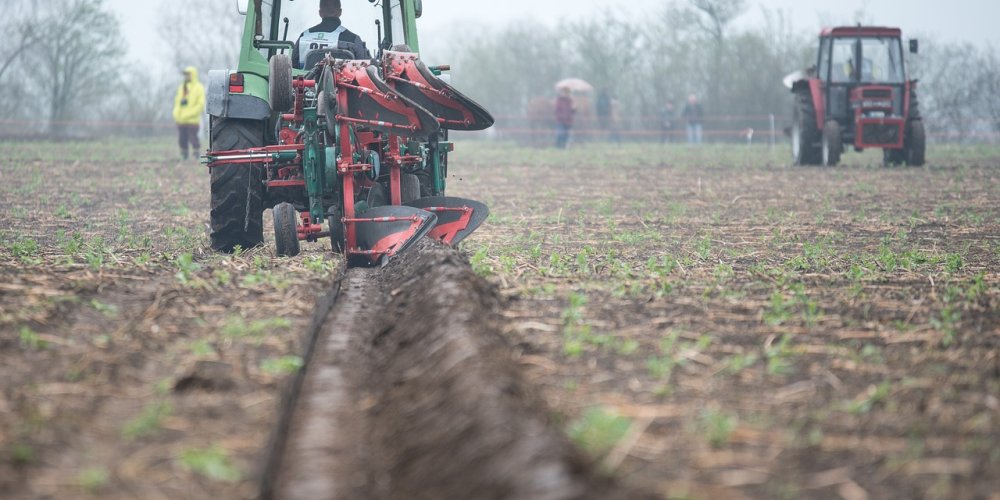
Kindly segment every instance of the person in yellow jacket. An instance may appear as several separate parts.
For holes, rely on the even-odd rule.
[[[182,158],[186,160],[188,156],[188,147],[190,143],[196,157],[200,152],[200,144],[198,136],[201,118],[205,111],[205,89],[198,79],[198,70],[194,67],[186,67],[183,72],[185,80],[178,89],[174,100],[173,117],[178,126],[179,134],[179,142]]]

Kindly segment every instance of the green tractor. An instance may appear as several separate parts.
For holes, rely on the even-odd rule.
[[[449,152],[454,149],[447,132],[484,130],[495,122],[486,110],[454,89],[439,76],[449,67],[429,67],[420,60],[416,21],[422,10],[421,0],[381,1],[343,0],[358,17],[368,16],[379,40],[373,58],[365,46],[338,41],[311,47],[301,69],[293,67],[291,56],[296,40],[288,38],[290,25],[307,26],[317,21],[318,0],[248,0],[238,69],[209,71],[207,110],[210,117],[210,151],[202,159],[211,172],[211,245],[221,253],[263,244],[263,211],[272,208],[276,249],[280,256],[294,256],[300,252],[300,242],[330,238],[333,250],[344,252],[350,265],[371,265],[385,262],[425,235],[455,245],[476,229],[488,216],[488,208],[479,202],[445,196]]]

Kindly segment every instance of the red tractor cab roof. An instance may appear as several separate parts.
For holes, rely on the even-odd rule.
[[[901,29],[897,28],[870,26],[843,26],[841,27],[829,27],[822,30],[820,35],[824,37],[888,37],[901,38],[902,34]]]

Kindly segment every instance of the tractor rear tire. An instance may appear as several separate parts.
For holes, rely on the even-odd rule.
[[[272,57],[269,63],[269,102],[272,112],[281,113],[291,110],[294,105],[294,91],[292,85],[292,63],[290,57],[285,54],[277,54]]]
[[[421,198],[421,184],[417,175],[411,174],[402,174],[400,179],[401,197],[401,201],[404,205]]]
[[[272,211],[275,237],[276,252],[279,257],[294,257],[300,253],[300,247],[297,227],[298,223],[296,210],[291,204],[284,202],[275,206]]]
[[[242,164],[222,165],[211,170],[211,210],[210,221],[212,250],[232,254],[237,246],[246,250],[263,244],[263,215],[265,170],[262,164]],[[265,124],[261,121],[212,117],[211,127],[211,150],[224,151],[260,147],[265,144],[264,132]]]
[[[926,142],[926,135],[924,125],[922,120],[911,120],[908,125],[908,130],[905,141],[906,142],[905,151],[906,162],[908,166],[923,166],[925,162]]]
[[[793,158],[796,165],[818,165],[822,162],[821,149],[817,145],[821,140],[821,134],[816,125],[816,112],[813,105],[811,94],[807,92],[796,92],[795,97],[793,111],[792,142]]]
[[[836,121],[830,120],[824,125],[821,150],[822,162],[824,166],[835,166],[839,163],[843,148],[840,125]]]

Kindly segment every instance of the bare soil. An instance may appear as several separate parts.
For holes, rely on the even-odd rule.
[[[671,498],[995,498],[1000,486],[1000,342],[1000,157],[996,149],[934,147],[928,168],[880,168],[876,154],[847,156],[848,164],[837,168],[795,168],[763,148],[705,147],[584,147],[565,153],[484,147],[458,151],[454,164],[467,164],[460,186],[487,199],[495,217],[466,246],[475,269],[498,284],[510,300],[504,333],[518,346],[524,371],[543,389],[547,402],[578,426],[601,428],[594,411],[626,418],[631,424],[614,446],[591,446],[594,455],[628,484],[641,485]]]
[[[389,328],[343,340],[369,364],[348,373],[371,380],[350,404],[386,427],[359,429],[389,480],[363,475],[358,482],[386,499],[405,494],[419,477],[438,477],[441,449],[469,459],[471,468],[486,471],[497,465],[466,446],[518,442],[531,428],[491,434],[496,408],[511,400],[541,428],[560,427],[591,456],[566,462],[614,474],[623,486],[683,498],[992,498],[1000,482],[1000,218],[1000,152],[994,148],[932,148],[927,168],[878,168],[872,155],[851,157],[839,168],[796,168],[762,148],[657,146],[591,147],[561,152],[461,143],[453,160],[450,194],[487,201],[493,216],[463,247],[474,271],[492,282],[501,297],[446,262],[470,297],[450,299],[455,315],[426,321],[432,327],[486,310],[483,333],[469,336],[485,354],[484,372],[459,355],[453,370],[489,374],[511,392],[485,392],[469,407],[451,407],[445,389],[475,395],[477,384],[445,369],[417,378],[421,366],[448,366],[449,358],[401,355],[434,335]],[[167,141],[135,143],[0,143],[0,490],[16,498],[99,496],[103,498],[250,498],[257,497],[281,403],[302,359],[315,304],[329,289],[340,260],[316,243],[295,259],[276,259],[268,248],[223,257],[206,251],[207,175],[199,165],[162,160],[175,154]],[[387,279],[380,284],[393,298],[390,325],[416,325],[436,293]],[[452,424],[468,433],[427,433],[405,408],[421,404],[457,415],[485,413],[482,425],[456,419]],[[556,444],[551,454],[572,457],[573,449]],[[494,479],[526,478],[515,469]],[[424,449],[423,436],[445,448]]]
[[[561,431],[510,361],[511,350],[499,334],[500,302],[494,289],[470,271],[468,263],[454,250],[427,240],[380,270],[349,269],[340,284],[336,302],[311,357],[290,428],[275,487],[266,498],[296,499],[351,498],[609,499],[642,497],[614,489],[610,481],[595,473],[588,461]]]
[[[238,256],[217,256],[206,250],[207,173],[198,163],[168,161],[177,154],[167,141],[122,143],[0,143],[0,211],[3,215],[0,233],[0,402],[0,491],[11,498],[75,498],[90,495],[106,498],[255,498],[261,455],[276,419],[281,392],[300,361],[301,340],[317,298],[325,290],[339,261],[320,248],[309,249],[299,260],[275,259],[269,250],[257,249]]]

